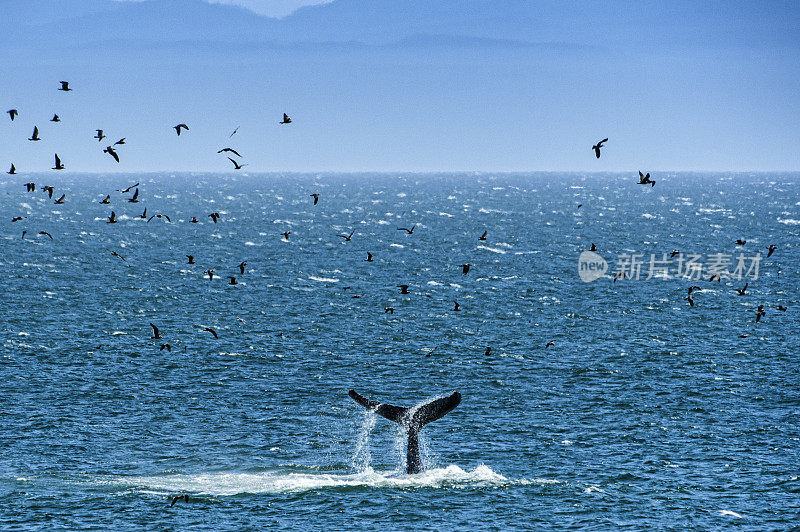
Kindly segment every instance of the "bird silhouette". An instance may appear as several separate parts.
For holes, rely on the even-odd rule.
[[[53,238],[51,234],[49,232],[45,231],[39,231],[38,233],[39,235],[43,235],[48,236],[52,241],[53,239]]]
[[[36,187],[35,183],[30,182],[25,184],[26,188],[26,192],[35,192]]]
[[[133,203],[138,203],[139,190],[140,189],[136,188],[133,196],[127,200],[128,202]]]
[[[213,280],[214,272],[213,268],[202,272],[208,275],[210,281]]]
[[[237,285],[237,279],[233,276],[229,276],[230,281],[229,284],[232,285]]]
[[[313,205],[317,205],[317,204],[319,200],[319,193],[312,193],[314,194],[310,194],[309,196],[314,198]]]
[[[10,169],[7,173],[10,175],[15,175],[16,173],[16,169],[14,164],[12,162]]]
[[[213,335],[215,339],[218,339],[218,335],[216,331],[213,328],[209,327],[204,327],[203,330],[209,332]]]
[[[102,129],[96,129],[96,135],[92,138],[96,138],[100,143],[104,138],[106,138],[104,134]]]
[[[146,207],[141,215],[139,215],[139,218],[144,219],[148,218],[147,217],[147,209]]]
[[[599,159],[601,155],[600,149],[604,146],[602,145],[610,139],[606,138],[597,143],[595,146],[594,144],[592,148],[594,151],[597,159],[598,158]]]
[[[589,251],[596,252],[597,250],[596,244],[592,243]]]
[[[49,185],[48,185],[41,187],[42,190],[48,193],[50,199],[52,199],[52,198],[54,191],[54,187]]]
[[[55,199],[54,204],[63,204],[65,199],[65,194],[62,194],[62,196],[56,200]]]
[[[761,318],[765,316],[764,304],[758,306],[756,313],[756,323],[760,322]]]
[[[54,114],[53,118],[49,121],[56,123],[61,122],[61,121],[60,117],[56,114]]]
[[[487,239],[488,230],[487,232],[486,229],[480,237],[479,236],[479,241],[486,241]]]
[[[152,339],[161,339],[162,337],[158,327],[150,321],[150,326],[151,326],[153,330],[153,334]]]
[[[399,230],[406,231],[409,235],[413,234],[413,232],[416,226],[416,224],[414,224],[411,229],[405,228],[397,228],[397,230]]]
[[[107,249],[113,256],[117,257],[126,262],[126,259],[117,252],[113,250]]]
[[[7,111],[8,115],[9,114],[11,121],[14,121],[16,116],[19,114],[17,109],[12,109]]]
[[[226,152],[229,152],[234,154],[238,157],[241,158],[242,156],[235,150],[231,148],[227,148],[227,147],[222,149],[217,152],[219,154]]]
[[[186,255],[186,256],[188,259],[188,264],[196,264],[194,258],[194,256],[190,255]]]
[[[153,218],[155,218],[159,219],[164,218],[169,222],[171,223],[171,221],[170,217],[164,214],[157,213],[159,214],[152,215],[148,218],[147,222],[149,223]]]
[[[101,204],[109,204],[110,202],[110,195],[107,195],[104,199],[99,202]]]
[[[216,225],[218,218],[219,220],[220,216],[219,213],[215,212],[210,214],[207,216],[211,218]]]
[[[454,306],[453,311],[460,311],[460,306],[458,302],[456,301],[454,301]]]
[[[409,285],[398,285],[396,286],[400,289],[400,293],[403,294],[409,294]]]
[[[233,159],[229,157],[227,157],[230,162],[233,163],[234,167],[235,170],[239,170],[243,168],[247,164],[240,164],[236,161]]]
[[[373,262],[373,255],[369,252],[367,252],[367,258],[364,260],[367,262]]]
[[[181,130],[184,129],[187,131],[189,130],[188,126],[185,124],[179,124],[175,126],[172,128],[176,130],[178,136],[182,135],[181,134]]]
[[[118,189],[116,190],[122,193],[127,193],[131,190],[139,186],[140,183],[138,181],[137,183],[128,187],[124,189]]]
[[[72,91],[72,90],[69,86],[69,82],[65,81],[60,81],[61,87],[57,90],[67,92]]]
[[[782,312],[786,312],[787,308],[786,306],[781,305],[777,305],[777,310]]]
[[[247,261],[242,261],[238,266],[238,267],[240,271],[240,275],[244,275],[245,271],[245,268],[247,264]]]
[[[115,149],[111,146],[107,146],[103,151],[103,152],[109,154],[117,163],[121,162],[118,154]]]
[[[750,283],[746,283],[743,288],[739,289],[734,289],[738,294],[738,295],[742,296],[745,295],[746,289],[747,291],[748,285]]]
[[[340,234],[336,236],[343,238],[347,242],[351,241],[352,237],[355,232],[355,229],[353,229],[349,235],[346,235]]]
[[[742,246],[746,244],[746,240],[741,239],[737,239],[735,243],[738,245]]]
[[[639,180],[638,184],[645,185],[650,184],[652,188],[655,184],[655,181],[651,180],[650,176],[650,172],[645,175],[640,171],[639,172]]]
[[[289,240],[289,236],[293,233],[290,231],[286,231],[281,234],[283,235],[285,240]]]
[[[14,223],[21,220],[25,218],[24,216],[17,216],[12,218],[11,222]]]
[[[57,154],[55,154],[55,166],[51,169],[56,170],[61,170],[65,169],[65,167]]]
[[[771,244],[765,249],[768,249],[768,253],[767,258],[769,258],[774,252],[777,246],[773,244]],[[13,169],[13,164],[12,167]]]
[[[291,118],[285,113],[283,113],[283,121],[279,123],[282,124],[288,124],[292,122]]]
[[[384,311],[386,315],[388,312],[389,314],[393,314],[395,309],[392,307],[385,307]]]
[[[160,344],[160,348],[159,351],[162,351],[166,349],[169,353],[170,351],[171,353],[172,347],[169,343],[162,343],[164,344]],[[175,501],[174,500],[172,504],[174,505]]]
[[[31,136],[28,140],[31,141],[40,141],[41,139],[39,136],[39,131],[37,126],[34,126],[34,128],[33,132]]]
[[[113,144],[114,146],[119,145],[125,145],[126,143],[126,138],[122,138]]]
[[[115,212],[113,210],[108,218],[108,220],[106,223],[110,224],[117,223],[116,216]]]
[[[173,497],[172,502],[170,505],[170,507],[174,506],[177,502],[182,500],[188,503],[189,502],[189,498],[188,494],[183,494],[185,495],[181,495]]]
[[[471,265],[468,263],[464,264],[458,266],[462,269],[462,273],[465,275],[467,275],[470,270]]]

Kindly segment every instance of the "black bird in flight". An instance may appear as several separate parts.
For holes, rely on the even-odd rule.
[[[14,164],[12,162],[10,170],[7,173],[11,175],[15,175],[16,173],[16,169]]]
[[[745,295],[746,289],[747,291],[748,285],[750,283],[746,283],[743,288],[739,289],[734,289],[738,294],[738,295],[742,296]]]
[[[400,293],[403,294],[409,294],[409,285],[398,285],[396,286],[400,289]]]
[[[782,312],[786,312],[787,308],[786,306],[778,305],[777,306],[777,310]]]
[[[216,212],[209,214],[208,217],[212,218],[213,221],[216,225],[218,218],[219,220],[220,216],[218,212]]]
[[[243,275],[244,275],[245,271],[245,268],[247,264],[247,261],[242,261],[238,266],[238,267],[240,270],[240,274]]]
[[[108,218],[108,220],[106,223],[110,224],[117,223],[116,216],[115,212],[113,210],[111,214]]]
[[[65,195],[64,193],[61,197],[54,201],[54,204],[63,204],[65,199]]]
[[[771,245],[767,247],[768,251],[767,259],[768,258],[774,253],[774,252],[777,246],[773,244],[771,244]],[[13,166],[12,164],[12,168],[13,170]]]
[[[717,282],[721,282],[721,275],[719,274],[712,274],[709,279],[709,282],[713,282],[716,278]]]
[[[25,218],[26,217],[20,216],[15,216],[17,217],[13,217],[11,221],[12,221],[12,223],[19,221]]]
[[[353,234],[355,233],[355,229],[351,231],[352,232],[348,235],[344,235],[340,234],[336,236],[343,238],[347,242],[351,241]]]
[[[147,217],[147,208],[145,208],[143,212],[139,217],[139,218],[144,219],[148,218]]]
[[[385,307],[384,312],[385,310],[385,314],[389,313],[392,314],[394,313],[394,307]]]
[[[694,307],[694,301],[693,297],[690,292],[689,295],[685,298],[684,299],[688,301],[690,305],[690,307]]]
[[[35,183],[30,183],[30,182],[25,184],[27,193],[28,192],[34,192],[36,187]]]
[[[47,185],[40,188],[44,191],[45,191],[49,194],[49,198],[52,199],[53,194],[54,190],[54,187],[49,185]]]
[[[364,260],[367,262],[373,262],[373,255],[369,252],[367,252],[367,258]]]
[[[185,495],[181,495],[174,497],[173,498],[170,507],[174,506],[177,502],[182,500],[188,503],[189,502],[189,498],[188,494],[183,494]]]
[[[156,214],[149,217],[147,221],[149,223],[153,218],[157,218],[159,219],[164,218],[169,222],[171,222],[171,220],[167,215],[158,213],[160,214]]]
[[[648,172],[645,176],[640,170],[639,173],[639,180],[638,184],[643,185],[645,185],[650,184],[652,188],[655,184],[655,180],[654,182],[650,177],[650,173]]]
[[[746,240],[741,239],[737,239],[735,243],[738,245],[742,246],[746,244]]]
[[[479,237],[479,241],[486,241],[487,239],[487,237],[488,231],[485,230],[483,234]]]
[[[698,286],[690,286],[687,290],[688,295],[690,295],[695,291],[702,291],[702,288]]]
[[[37,126],[35,126],[32,135],[28,140],[31,141],[39,141],[41,140],[39,136],[39,131]]]
[[[56,123],[61,122],[61,121],[60,117],[56,114],[54,114],[53,118],[49,121]]]
[[[492,348],[487,346],[485,352],[484,351],[484,356],[488,356],[492,354]]]
[[[159,351],[163,351],[165,349],[169,352],[171,352],[172,347],[171,346],[169,343],[162,343],[164,344],[160,344],[160,348]],[[179,499],[181,497],[176,497],[175,499]],[[174,505],[174,499],[173,502],[172,504]]]
[[[118,154],[115,149],[111,146],[107,146],[103,151],[103,152],[109,154],[117,163],[121,162]]]
[[[150,325],[151,326],[153,330],[153,334],[152,339],[161,339],[162,337],[157,326],[151,322]]]
[[[209,327],[204,327],[203,330],[209,332],[213,335],[215,339],[218,339],[218,335],[216,331],[213,328]]]
[[[235,150],[231,148],[223,148],[216,153],[220,154],[225,152],[229,152],[235,154],[236,156],[241,158],[242,156]]]
[[[317,204],[319,200],[319,193],[312,193],[314,194],[310,194],[309,196],[314,198],[313,205],[317,205]]]
[[[65,81],[60,81],[61,87],[57,90],[61,91],[68,92],[72,90],[69,86],[69,82]]]
[[[230,162],[233,163],[234,167],[235,170],[239,170],[248,164],[240,164],[236,161],[233,159],[229,157],[227,157]]]
[[[592,147],[596,155],[596,158],[600,158],[601,154],[600,149],[604,146],[602,145],[610,139],[607,138],[602,140]]]
[[[471,265],[468,263],[464,264],[458,266],[461,268],[464,275],[467,275],[470,269]]]
[[[403,228],[397,228],[397,230],[399,230],[406,231],[409,235],[413,234],[413,232],[416,226],[416,224],[414,224],[411,229]]]
[[[15,118],[18,114],[18,110],[16,109],[12,109],[7,111],[7,112],[10,116],[12,122]]]
[[[765,314],[764,306],[763,304],[758,306],[756,316],[756,323],[758,323],[763,316],[764,318]]]
[[[101,204],[109,204],[110,202],[110,195],[107,195],[104,199],[99,202]]]
[[[675,256],[680,255],[681,252],[678,250],[673,250],[670,255],[670,258],[674,258]]]
[[[124,189],[118,189],[116,190],[122,193],[127,193],[134,188],[138,187],[140,183],[138,181],[137,183],[128,187]]]
[[[195,259],[194,261],[194,256],[190,255],[186,255],[186,256],[188,259],[188,264],[196,264]]]
[[[187,132],[189,130],[188,126],[185,124],[179,124],[175,126],[172,127],[176,130],[178,136],[180,136],[182,128],[183,130],[184,128]]]
[[[122,145],[126,144],[126,138],[122,138],[113,144],[114,146],[118,145]]]
[[[194,216],[188,221],[191,223],[199,223],[199,220]]]
[[[289,236],[291,233],[291,231],[285,231],[285,232],[281,234],[284,236],[285,240],[289,240]]]
[[[229,276],[230,281],[229,282],[230,285],[234,285],[239,284],[234,276]]]
[[[229,135],[229,139],[230,138],[237,133],[240,127],[238,125],[233,132]]]
[[[205,271],[202,273],[208,274],[210,282],[212,280],[213,280],[214,269],[210,269]]]
[[[454,301],[454,306],[453,311],[460,311],[460,306],[458,302],[456,301]]]
[[[596,246],[593,242],[589,251],[595,252],[596,250],[597,252],[597,248]]]
[[[39,231],[38,233],[39,235],[43,235],[48,236],[52,241],[53,239],[53,238],[51,234],[45,231]]]
[[[51,169],[56,170],[61,170],[65,169],[65,167],[62,163],[58,155],[56,153],[55,155],[55,166]]]
[[[555,343],[552,339],[551,341],[547,343],[545,347],[546,349],[550,347],[551,346],[555,346]]]
[[[127,200],[128,202],[133,203],[138,203],[139,188],[136,188],[133,196]]]
[[[279,123],[282,124],[288,124],[292,122],[291,118],[285,113],[283,113],[283,121]]]
[[[105,137],[105,136],[102,129],[96,129],[96,135],[92,138],[96,138],[100,143]]]
[[[126,262],[126,259],[117,252],[109,249],[107,249],[112,255],[117,257]]]

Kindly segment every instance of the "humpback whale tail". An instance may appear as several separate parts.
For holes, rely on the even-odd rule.
[[[457,407],[461,400],[461,394],[456,392],[449,396],[436,399],[417,407],[401,407],[369,400],[359,394],[354,390],[350,390],[349,395],[354,401],[371,411],[389,420],[399,424],[406,431],[408,440],[407,449],[407,462],[406,473],[411,474],[423,472],[423,467],[419,449],[419,443],[418,438],[419,432],[426,424],[439,419]]]

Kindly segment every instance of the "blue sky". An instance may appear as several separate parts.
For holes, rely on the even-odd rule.
[[[286,13],[305,1],[240,0],[250,9],[195,0],[152,0],[134,3],[109,0],[52,0],[36,4],[23,0],[3,0],[8,29],[0,37],[0,106],[21,110],[16,122],[0,116],[0,168],[14,163],[22,172],[48,171],[57,150],[70,171],[227,171],[233,166],[215,151],[229,144],[241,152],[247,171],[508,171],[557,170],[598,171],[729,170],[800,170],[800,101],[800,45],[797,3],[785,1],[762,2],[685,0],[599,3],[564,0],[405,0],[339,0]],[[120,165],[111,160],[92,137],[99,127],[111,137],[127,137]],[[611,138],[601,160],[595,160],[591,145],[603,137]],[[178,139],[170,126],[185,121],[191,130]],[[56,91],[60,79],[69,79],[75,91],[66,94]],[[42,131],[42,142],[27,142],[34,124]],[[294,117],[291,126],[279,125],[283,111]],[[48,122],[54,112],[63,117],[60,125]]]
[[[213,0],[209,3],[214,3],[236,5],[246,8],[258,14],[273,17],[283,17],[288,15],[299,8],[305,6],[323,4],[331,0]],[[121,1],[143,1],[141,0],[118,0]]]

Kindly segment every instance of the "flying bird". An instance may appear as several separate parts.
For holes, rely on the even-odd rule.
[[[355,232],[355,229],[353,229],[349,235],[344,235],[340,234],[336,236],[343,238],[347,242],[351,241],[352,237]]]
[[[409,294],[409,285],[398,285],[396,286],[400,289],[400,293],[403,294]]]
[[[238,157],[241,158],[242,156],[235,150],[231,148],[223,148],[216,153],[220,154],[225,152],[229,152],[234,154]]]
[[[187,132],[189,130],[188,126],[185,124],[179,124],[175,126],[172,127],[176,130],[178,136],[180,136],[182,128],[183,130],[184,128]]]
[[[103,151],[103,152],[109,154],[117,163],[121,162],[118,154],[115,149],[111,146],[107,146]]]
[[[319,200],[319,193],[312,193],[314,194],[310,194],[309,196],[314,198],[313,205],[317,205],[317,204]]]
[[[239,170],[248,164],[240,164],[236,161],[233,159],[229,157],[227,157],[230,162],[233,163],[234,167],[235,170]]]
[[[18,114],[18,110],[16,109],[10,109],[12,110],[8,110],[7,112],[10,116],[11,121],[14,121],[15,118]]]
[[[166,349],[170,353],[172,348],[171,345],[167,343],[162,343],[164,344],[160,344],[160,348],[159,351],[162,351]],[[181,497],[177,497],[176,499],[180,498]]]
[[[373,255],[369,252],[367,252],[367,258],[364,260],[367,262],[373,262]]]
[[[285,113],[283,113],[283,121],[279,123],[282,124],[288,124],[292,122],[291,118]]]
[[[153,330],[153,334],[152,339],[161,339],[162,337],[157,326],[151,322],[150,321],[150,326],[151,326]]]
[[[742,246],[746,244],[746,240],[741,239],[737,239],[735,243],[738,245]]]
[[[395,309],[392,307],[385,307],[384,311],[386,315],[388,313],[393,314]]]
[[[153,218],[157,218],[159,219],[164,218],[169,222],[171,222],[171,219],[167,215],[158,213],[160,214],[156,214],[149,217],[147,221],[149,223]]]
[[[99,139],[98,140],[98,142],[101,142],[105,137],[105,136],[102,129],[96,129],[96,134],[93,138]]]
[[[238,132],[239,128],[239,126],[237,126],[233,132],[229,135],[229,139],[230,138]]]
[[[654,182],[650,177],[650,172],[645,175],[640,171],[639,172],[639,180],[638,184],[643,185],[645,185],[650,184],[652,188],[655,184],[655,180]]]
[[[244,275],[245,271],[245,268],[247,264],[247,261],[242,261],[238,266],[238,267],[240,270],[240,274],[243,275]]]
[[[57,90],[61,91],[68,92],[72,90],[69,86],[69,82],[67,81],[60,81],[61,87]]]
[[[208,275],[210,281],[213,280],[214,270],[212,269],[210,269],[203,272],[204,273]]]
[[[209,214],[208,217],[211,217],[214,223],[216,224],[218,219],[220,218],[220,216],[218,212],[216,212]]]
[[[764,306],[763,304],[758,306],[756,313],[756,323],[758,323],[763,316],[764,318],[765,314]]]
[[[190,255],[186,255],[186,256],[188,259],[188,264],[196,264],[195,259],[194,261],[194,256]]]
[[[453,311],[460,311],[460,306],[458,302],[456,301],[454,301],[454,306]]]
[[[189,502],[189,498],[188,494],[183,494],[185,495],[181,495],[174,497],[173,498],[170,507],[174,506],[177,502],[182,500],[188,503]]]
[[[39,231],[38,233],[39,235],[43,235],[48,236],[52,241],[53,239],[53,238],[51,234],[46,231]]]
[[[115,212],[113,210],[111,214],[108,218],[108,220],[106,223],[110,224],[117,223],[116,216]]]
[[[116,190],[122,193],[127,193],[134,188],[138,187],[140,183],[137,182],[137,183],[128,187],[124,189],[118,189]]]
[[[12,218],[11,222],[14,223],[21,220],[25,218],[24,216],[17,216]]]
[[[139,188],[136,188],[133,196],[127,200],[128,202],[133,203],[138,203]]]
[[[598,158],[599,159],[601,155],[600,149],[604,146],[602,145],[610,139],[606,138],[605,138],[592,147],[595,153],[597,159]]]
[[[113,144],[114,146],[118,145],[122,145],[126,144],[126,138],[122,138]]]
[[[734,289],[738,294],[738,295],[742,296],[745,295],[746,289],[747,291],[748,285],[750,283],[746,283],[743,288],[739,289]]]
[[[777,310],[782,312],[786,312],[787,308],[786,306],[778,305],[777,306]]]
[[[121,259],[121,260],[126,261],[126,259],[117,252],[109,249],[107,249],[112,255]]]
[[[479,236],[479,241],[486,241],[487,239],[488,230],[487,232],[486,229],[480,237]]]
[[[597,250],[597,248],[595,244],[593,242],[592,244],[589,251],[594,252],[598,251]]]
[[[284,236],[285,240],[289,240],[289,236],[293,233],[290,231],[285,231],[285,232],[281,234]]]
[[[49,198],[52,199],[53,194],[54,190],[54,187],[49,185],[45,185],[47,186],[42,186],[41,189],[49,194]]]
[[[548,342],[545,347],[546,349],[550,347],[551,346],[555,346],[555,342],[552,340]]]
[[[10,170],[7,173],[11,175],[15,175],[16,173],[16,169],[14,164],[12,162]]]
[[[416,226],[416,224],[414,224],[411,229],[403,228],[397,228],[397,230],[399,230],[406,231],[409,235],[413,234],[413,232]]]
[[[767,259],[768,258],[774,253],[774,252],[777,246],[773,244],[771,244],[771,245],[767,247],[768,251]],[[12,167],[13,169],[13,164]]]
[[[143,212],[139,217],[139,218],[144,219],[148,218],[147,217],[147,208],[145,208]]]
[[[55,166],[51,169],[56,170],[61,170],[65,169],[65,167],[62,163],[58,155],[56,153],[55,155]]]
[[[462,269],[462,273],[465,275],[467,275],[470,269],[471,265],[468,263],[464,264],[458,266]]]
[[[35,126],[32,135],[28,140],[31,141],[40,141],[38,126]]]
[[[99,202],[101,204],[109,204],[110,202],[110,195],[107,195],[104,199]]]
[[[229,282],[230,285],[236,285],[238,284],[237,279],[233,276],[229,276],[230,281]]]
[[[216,331],[213,328],[209,327],[204,327],[203,330],[209,332],[213,335],[215,339],[218,339],[218,335]]]
[[[56,123],[61,122],[61,121],[60,117],[56,114],[54,114],[53,118],[49,121]]]
[[[54,201],[54,204],[63,204],[65,199],[65,195],[64,193],[61,197]]]
[[[35,183],[30,182],[25,184],[26,188],[26,192],[34,192],[36,187]]]

